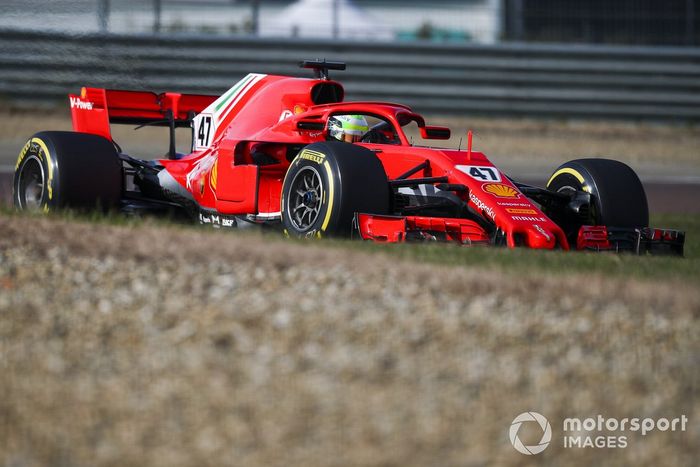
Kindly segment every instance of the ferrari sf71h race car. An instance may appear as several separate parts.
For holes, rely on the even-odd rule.
[[[314,71],[314,79],[249,73],[221,96],[83,88],[79,95],[69,95],[74,132],[43,131],[32,136],[22,149],[16,165],[13,195],[16,208],[51,210],[65,207],[110,208],[129,213],[178,211],[202,223],[228,228],[250,223],[280,226],[288,235],[300,237],[349,236],[380,242],[401,242],[411,240],[442,240],[468,245],[481,244],[548,249],[604,250],[682,254],[684,232],[648,228],[648,206],[642,183],[630,167],[618,161],[603,159],[576,159],[557,168],[544,188],[518,183],[496,168],[483,153],[471,150],[471,132],[466,149],[449,150],[429,147],[429,141],[450,139],[449,128],[426,125],[424,118],[404,105],[381,102],[344,102],[344,86],[328,78],[329,70],[345,70],[344,63],[313,60],[299,64]],[[158,160],[144,160],[124,154],[110,132],[110,124],[160,125],[169,128],[170,146],[166,156]],[[191,127],[192,141],[189,155],[176,152],[175,128]]]

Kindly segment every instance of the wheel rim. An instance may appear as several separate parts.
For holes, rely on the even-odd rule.
[[[317,170],[312,167],[304,167],[296,174],[291,183],[290,192],[290,196],[287,211],[288,217],[295,228],[302,232],[311,229],[319,217],[322,203],[323,189],[323,183]]]
[[[564,185],[556,190],[557,193],[574,192],[579,190],[580,188],[578,189],[573,187],[569,185]]]
[[[18,189],[17,191],[20,208],[27,210],[40,209],[44,196],[45,186],[45,175],[43,167],[40,160],[33,155],[27,158],[23,165],[19,176]]]

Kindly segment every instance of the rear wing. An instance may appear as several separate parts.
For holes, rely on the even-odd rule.
[[[145,124],[169,126],[173,132],[175,127],[190,127],[192,118],[216,100],[219,96],[172,93],[168,92],[159,94],[141,91],[110,90],[106,89],[82,87],[80,95],[69,95],[73,128],[77,132],[92,133],[112,140],[110,123],[143,125]]]

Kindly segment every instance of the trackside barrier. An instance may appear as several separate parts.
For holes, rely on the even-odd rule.
[[[495,115],[700,121],[700,49],[675,47],[624,47],[577,45],[538,45],[528,44],[466,45],[419,43],[376,43],[247,38],[225,38],[197,35],[75,35],[7,30],[0,30],[0,98],[16,106],[56,103],[84,85],[101,87],[218,94],[249,72],[271,73],[309,76],[308,70],[297,69],[296,62],[306,58],[324,58],[348,62],[348,70],[333,75],[345,84],[348,99],[396,101],[410,105],[417,111],[429,114],[460,115]]]

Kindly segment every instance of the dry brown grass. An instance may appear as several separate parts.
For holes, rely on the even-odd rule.
[[[700,292],[683,283],[654,283],[598,277],[519,277],[485,269],[429,266],[312,245],[291,244],[249,235],[147,226],[121,227],[2,215],[0,229],[0,465],[42,465],[398,465],[693,465],[700,455],[698,385]],[[563,449],[559,443],[563,417],[600,415],[620,417],[688,415],[691,425],[686,433],[629,434],[628,449]],[[515,415],[527,410],[537,410],[552,420],[555,442],[544,453],[530,459],[514,451],[508,440],[508,427]]]
[[[474,149],[484,152],[498,164],[511,171],[531,171],[542,172],[542,177],[549,175],[547,171],[568,160],[581,157],[609,157],[623,161],[636,168],[656,169],[663,174],[700,174],[700,125],[671,125],[609,121],[578,121],[493,118],[460,119],[456,118],[428,118],[429,123],[447,125],[453,129],[453,138],[447,142],[436,142],[440,146],[457,148],[462,137],[462,149],[466,148],[466,129],[475,131]],[[0,113],[3,124],[0,128],[0,164],[11,164],[27,138],[39,130],[71,130],[70,116],[67,109],[62,111],[39,112],[17,111]],[[164,156],[168,146],[168,136],[165,128],[144,128],[134,132],[133,126],[113,125],[113,136],[126,152],[136,156],[153,158]],[[191,140],[187,129],[179,129],[178,134],[178,150],[185,152]]]
[[[37,132],[42,131],[72,131],[72,125],[69,110],[34,111],[0,111],[0,120],[4,123],[0,128],[0,165],[14,164],[17,155],[27,139]],[[124,151],[137,157],[148,158],[159,158],[164,156],[168,149],[168,129],[163,127],[145,127],[134,131],[135,125],[112,125],[112,134],[116,142],[121,145]],[[188,152],[191,141],[191,135],[189,129],[177,129],[177,149],[181,152]]]
[[[466,146],[466,129],[474,130],[474,149],[482,151],[498,164],[505,166],[541,166],[554,167],[568,160],[584,157],[606,157],[620,160],[634,167],[646,167],[650,170],[656,169],[661,173],[698,174],[700,167],[700,125],[676,125],[614,121],[583,121],[488,118],[454,119],[435,119],[435,122],[450,126],[455,134],[450,142],[453,146],[459,144],[459,137],[463,138],[462,149]]]

